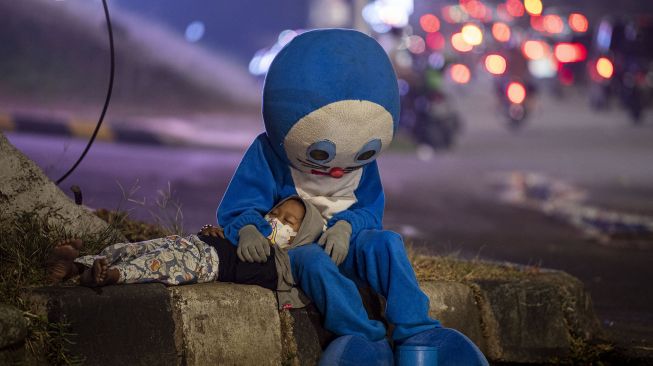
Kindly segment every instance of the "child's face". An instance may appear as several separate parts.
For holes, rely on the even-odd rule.
[[[292,227],[295,232],[298,232],[305,215],[305,209],[302,203],[295,199],[291,199],[286,201],[281,205],[276,207],[268,214],[270,217],[279,219],[283,223]]]

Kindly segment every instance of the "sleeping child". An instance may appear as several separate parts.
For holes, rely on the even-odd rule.
[[[225,238],[221,229],[206,225],[199,234],[182,237],[176,235],[135,243],[119,243],[108,246],[98,255],[78,256],[82,245],[81,240],[69,240],[58,244],[53,250],[48,266],[48,275],[51,281],[56,283],[79,274],[81,285],[95,287],[108,285],[158,282],[168,285],[178,285],[216,281],[258,285],[278,292],[281,307],[299,306],[306,300],[295,290],[286,249],[315,242],[321,234],[324,223],[319,212],[312,204],[296,196],[292,196],[278,203],[265,217],[273,231],[267,238],[269,245],[266,249],[266,253],[250,253],[245,246],[237,247]],[[251,260],[263,254],[266,260],[257,262]]]

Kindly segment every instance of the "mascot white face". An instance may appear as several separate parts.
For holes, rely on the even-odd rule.
[[[375,160],[384,149],[389,146],[393,136],[393,117],[384,107],[372,102],[363,100],[344,100],[329,104],[312,112],[301,119],[293,126],[285,137],[283,145],[287,156],[291,164],[302,172],[321,175],[328,175],[334,178],[340,178],[344,175],[350,173]]]
[[[399,99],[397,79],[389,59],[382,47],[372,38],[357,31],[341,29],[311,30],[297,36],[283,48],[273,61],[266,77],[263,96],[263,115],[267,134],[276,153],[289,164],[303,173],[341,178],[372,162],[389,146],[398,127],[399,113]]]

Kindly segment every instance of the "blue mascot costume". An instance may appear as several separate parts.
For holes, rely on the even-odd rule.
[[[369,319],[357,289],[357,283],[366,283],[387,299],[385,317],[396,326],[392,335],[397,352],[402,349],[411,351],[413,359],[428,359],[427,354],[436,355],[438,365],[487,365],[487,361],[475,345],[458,331],[441,327],[438,321],[429,318],[429,302],[427,296],[421,291],[399,235],[382,229],[384,195],[375,159],[391,142],[398,126],[399,104],[397,80],[387,55],[375,40],[360,32],[342,29],[308,31],[294,38],[274,59],[265,81],[263,100],[263,113],[266,132],[258,136],[247,151],[228,187],[218,210],[218,220],[229,240],[238,244],[239,257],[249,261],[266,261],[266,238],[272,230],[262,216],[280,200],[296,194],[311,202],[320,210],[325,222],[325,230],[318,243],[302,246],[288,251],[294,281],[314,302],[324,318],[324,327],[338,336],[323,353],[320,365],[393,365],[393,352],[385,338],[386,330],[381,322]]]

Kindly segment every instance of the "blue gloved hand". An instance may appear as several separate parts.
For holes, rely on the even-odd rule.
[[[267,262],[267,257],[271,254],[270,246],[268,239],[263,236],[254,225],[247,225],[239,230],[239,240],[237,250],[237,254],[241,261],[253,263],[255,262],[262,263]]]
[[[324,232],[318,240],[318,244],[324,246],[326,252],[332,259],[336,265],[340,265],[347,256],[349,248],[350,238],[352,231],[351,225],[347,221],[341,220],[338,221]]]

